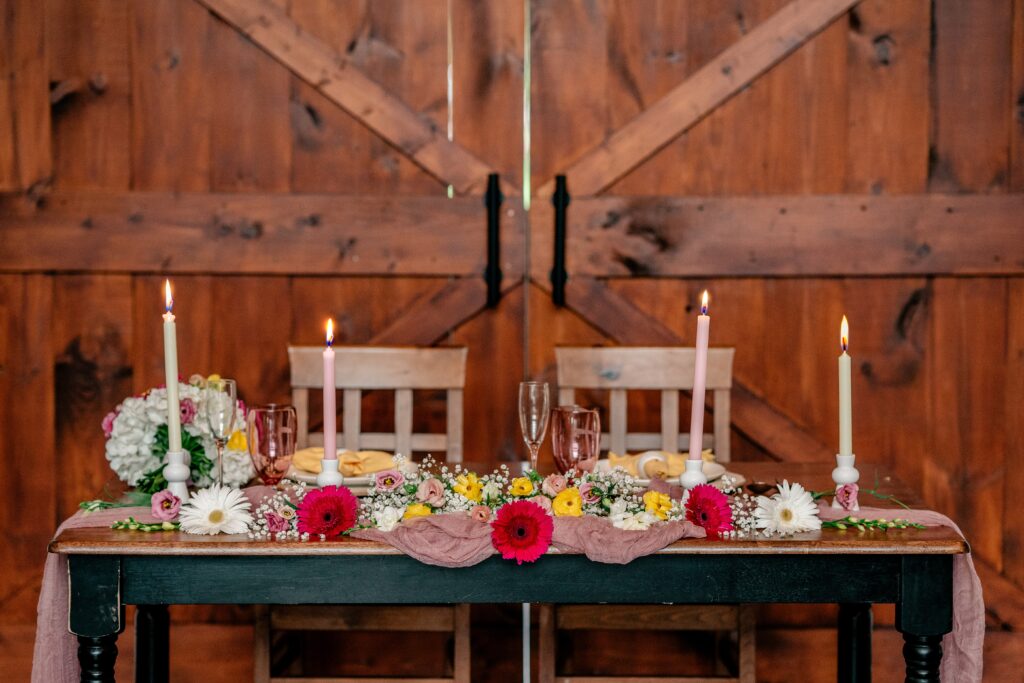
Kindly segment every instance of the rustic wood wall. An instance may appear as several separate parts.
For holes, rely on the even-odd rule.
[[[455,143],[445,139],[448,0],[1,0],[0,30],[0,316],[0,464],[12,484],[0,508],[0,572],[13,578],[0,593],[6,641],[30,632],[45,543],[56,524],[108,480],[98,421],[124,396],[162,381],[157,322],[162,277],[175,279],[182,371],[233,374],[250,402],[287,397],[287,343],[319,343],[323,318],[334,315],[342,343],[461,343],[470,347],[466,457],[495,463],[522,455],[512,398],[523,371],[553,378],[553,345],[572,343],[660,344],[692,342],[692,303],[704,287],[713,291],[714,343],[736,345],[738,386],[733,407],[737,458],[827,459],[835,443],[834,359],[838,317],[850,315],[856,372],[856,450],[869,478],[872,462],[884,462],[919,487],[928,503],[960,521],[975,550],[989,600],[994,660],[1023,648],[1011,635],[1024,627],[1024,515],[1016,504],[1024,445],[1024,144],[1024,2],[1020,0],[736,0],[451,0]],[[772,609],[762,613],[764,662],[800,658],[800,641],[827,645],[829,610]],[[484,215],[480,197],[487,172],[502,174],[504,298],[495,310],[483,309]],[[566,172],[571,195],[568,307],[550,304],[551,180]],[[532,79],[531,209],[522,209],[522,89],[528,60]],[[831,664],[806,662],[811,680],[828,680]],[[177,613],[186,622],[223,618],[206,609]],[[652,404],[640,396],[630,420],[639,424]]]

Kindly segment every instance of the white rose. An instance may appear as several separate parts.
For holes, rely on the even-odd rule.
[[[376,516],[377,528],[383,531],[388,532],[393,530],[401,520],[404,513],[404,508],[388,507],[380,511]]]

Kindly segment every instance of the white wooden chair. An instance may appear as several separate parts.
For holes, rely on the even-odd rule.
[[[601,447],[622,455],[629,451],[657,449],[684,453],[689,447],[689,434],[679,431],[679,392],[693,387],[695,348],[586,347],[572,348],[556,348],[558,399],[560,405],[574,404],[576,389],[605,390],[609,392],[608,430],[601,438]],[[653,605],[641,606],[541,605],[539,625],[539,683],[579,681],[623,680],[619,677],[563,677],[556,674],[556,643],[558,631],[605,629],[620,630],[736,631],[738,646],[735,675],[726,674],[727,669],[716,653],[716,665],[719,675],[709,678],[679,677],[643,677],[644,681],[667,683],[692,683],[697,680],[742,683],[753,683],[755,674],[755,620],[752,606]],[[713,430],[704,436],[703,447],[712,447],[719,462],[729,462],[730,397],[734,348],[711,348],[708,357],[707,389],[713,400]],[[659,390],[661,394],[661,430],[657,433],[630,433],[627,424],[627,394],[628,390]]]
[[[414,451],[446,452],[448,462],[462,462],[463,393],[467,350],[463,348],[365,347],[335,347],[335,384],[342,391],[343,430],[336,443],[350,450],[381,449],[411,456]],[[391,681],[470,683],[470,608],[468,604],[455,605],[393,606],[276,606],[258,609],[255,626],[254,679],[256,683],[295,682],[302,679],[291,676],[277,678],[271,675],[273,634],[278,631],[350,630],[371,631],[437,631],[453,633],[453,651],[450,677],[386,678]],[[323,432],[309,432],[309,392],[323,389],[322,347],[289,347],[292,399],[298,418],[297,447],[323,445]],[[413,433],[413,390],[445,390],[447,394],[446,434]],[[361,399],[363,390],[395,390],[395,429],[393,433],[361,432]],[[334,678],[316,677],[316,683],[332,683],[385,680],[380,678]]]

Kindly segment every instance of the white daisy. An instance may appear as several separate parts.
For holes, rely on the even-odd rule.
[[[234,534],[245,533],[252,520],[250,513],[250,503],[241,490],[215,485],[205,489],[201,489],[193,492],[187,504],[181,507],[179,519],[181,530],[193,534],[203,534],[214,535],[219,533]]]
[[[790,485],[787,480],[778,486],[779,492],[770,499],[763,496],[757,498],[757,508],[754,512],[756,528],[783,535],[820,529],[822,524],[818,516],[818,509],[810,493],[797,483]]]

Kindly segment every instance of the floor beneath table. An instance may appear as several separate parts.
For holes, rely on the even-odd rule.
[[[816,624],[828,623],[831,607],[767,607],[759,620],[757,678],[760,683],[791,683],[798,671],[801,683],[830,683],[835,680],[836,631]],[[208,616],[210,608],[174,608],[171,659],[171,681],[182,682],[202,680],[206,683],[236,683],[252,679],[251,659],[252,629],[246,624],[191,623],[184,621]],[[690,647],[684,635],[649,633],[639,635],[621,634],[616,637],[598,632],[588,636],[575,634],[569,664],[575,668],[592,667],[595,672],[618,674],[639,648],[657,654],[663,667],[698,672],[702,663],[701,653]],[[519,641],[514,608],[479,607],[474,610],[474,683],[507,683],[519,678]],[[1020,671],[1024,670],[1024,633],[990,630],[985,641],[985,681],[999,682],[1019,680]],[[4,623],[0,625],[0,666],[9,681],[28,681],[31,664],[34,625],[27,623]],[[892,629],[891,608],[878,608],[874,641],[874,683],[902,681],[902,637]],[[436,648],[404,647],[398,635],[391,650],[408,653],[399,661],[368,658],[363,667],[345,673],[360,675],[415,673],[419,667],[428,672],[439,673]],[[132,681],[133,639],[129,632],[119,638],[118,681]],[[351,644],[372,643],[376,636],[353,634]],[[244,609],[231,609],[229,618],[244,617]],[[642,671],[653,674],[659,666]]]

